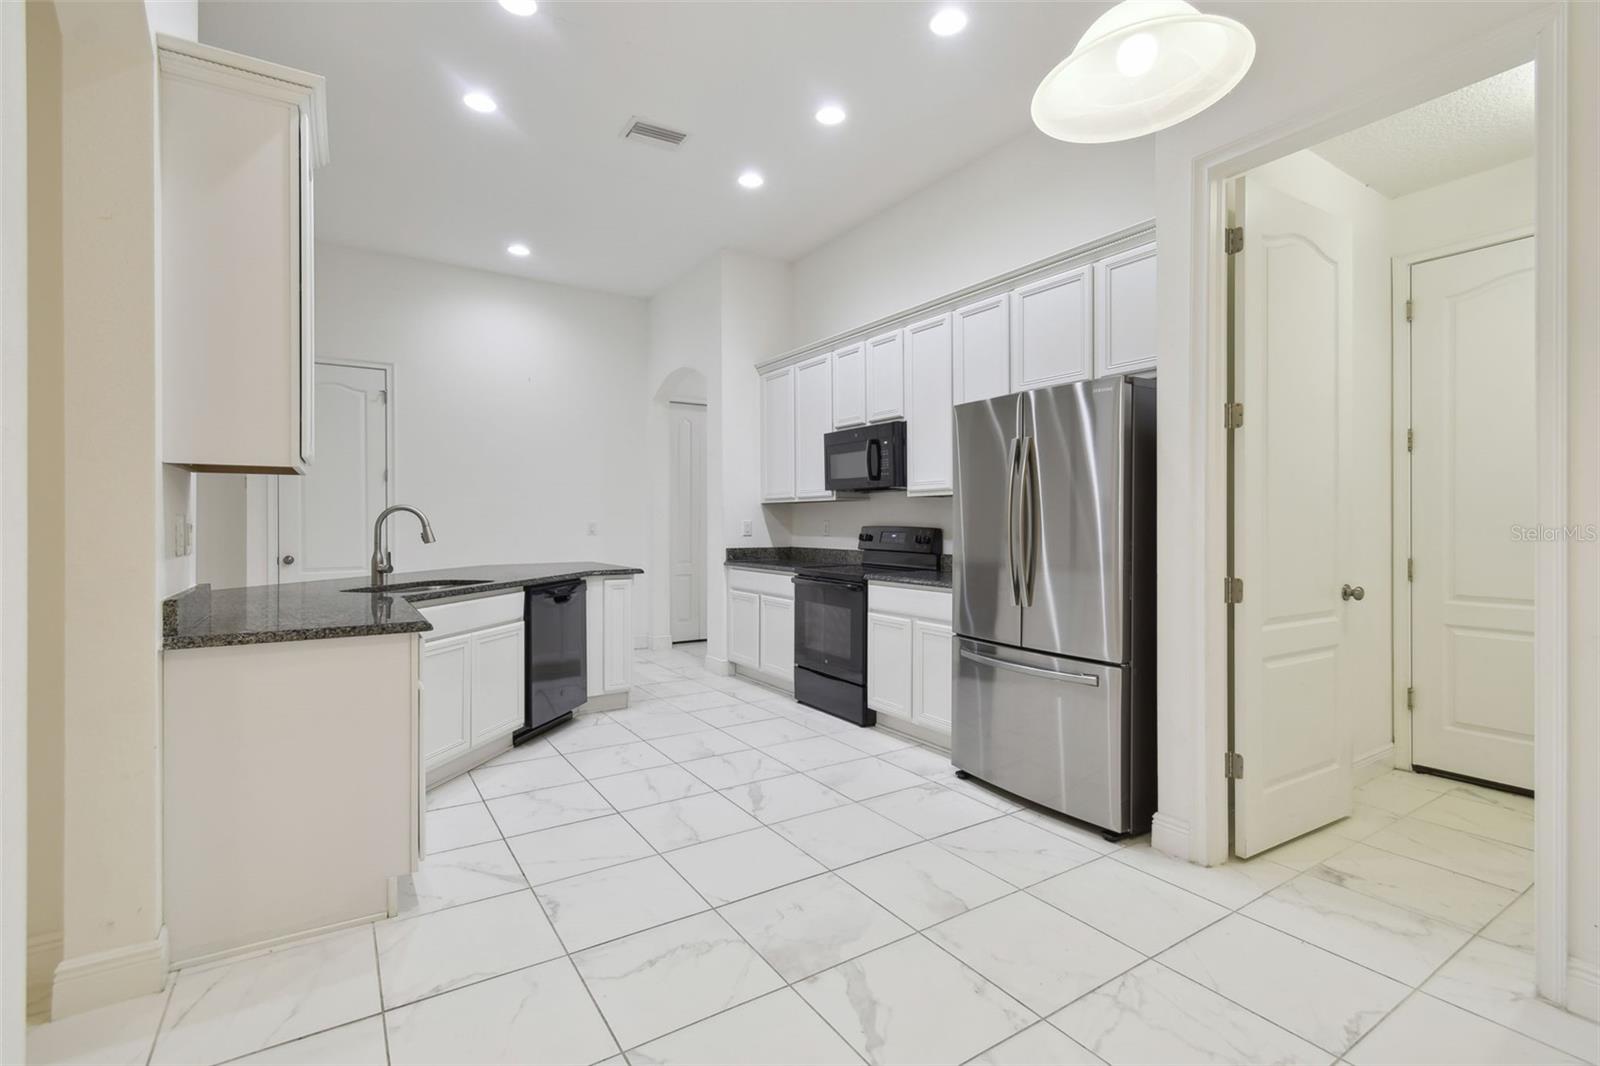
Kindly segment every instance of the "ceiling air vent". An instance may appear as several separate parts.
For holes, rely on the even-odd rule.
[[[688,134],[634,117],[629,120],[622,135],[626,139],[668,150],[677,150],[687,138]]]

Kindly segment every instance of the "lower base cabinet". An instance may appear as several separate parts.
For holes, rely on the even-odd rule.
[[[787,573],[730,568],[727,572],[728,593],[727,634],[728,659],[732,663],[769,681],[792,689],[794,674],[795,601],[792,576]]]
[[[953,648],[952,595],[948,592],[869,583],[867,631],[868,649],[867,699],[869,707],[895,724],[909,725],[918,732],[948,739],[951,728]]]
[[[520,725],[524,717],[524,594],[520,591],[485,599],[420,608],[435,630],[424,635],[421,651],[422,718],[422,754],[425,771],[444,766],[477,747],[500,740]]]
[[[588,579],[586,591],[586,677],[588,698],[628,693],[631,683],[631,668],[633,657],[633,633],[631,617],[631,596],[634,579],[630,577],[596,577]]]

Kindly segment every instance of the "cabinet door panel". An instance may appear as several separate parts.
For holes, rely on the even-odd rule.
[[[433,767],[469,749],[471,745],[471,666],[470,635],[462,635],[423,643],[421,657],[423,758],[426,766]]]
[[[832,398],[833,392],[831,355],[825,354],[799,364],[795,369],[795,495],[801,499],[823,499],[832,497],[826,487],[823,438],[833,427]]]
[[[1010,390],[1011,298],[1009,293],[1002,293],[955,310],[953,320],[953,397],[956,404],[1007,394]]]
[[[860,342],[833,352],[833,427],[844,428],[864,424],[867,419],[867,392],[865,347]]]
[[[865,347],[866,373],[866,417],[870,422],[905,417],[905,401],[904,333],[900,329],[867,340]]]
[[[524,722],[524,623],[517,622],[473,633],[470,638],[471,649],[470,668],[472,746],[477,745],[513,731]]]
[[[907,364],[907,495],[949,495],[953,488],[953,421],[951,343],[951,315],[944,314],[908,327],[906,331]]]
[[[602,669],[603,688],[607,693],[625,690],[630,686],[633,641],[631,615],[632,579],[606,579],[603,588],[603,603],[604,661]]]
[[[760,668],[760,598],[758,594],[739,590],[730,590],[728,603],[727,642],[729,661],[752,668]]]
[[[1013,295],[1013,325],[1012,382],[1017,391],[1089,378],[1093,371],[1092,270],[1088,265],[1018,288]]]
[[[760,599],[760,619],[759,628],[760,668],[762,672],[784,679],[792,679],[794,671],[794,600],[762,595]]]
[[[907,618],[870,612],[867,621],[868,664],[867,681],[867,701],[870,708],[880,713],[906,719],[911,718],[911,650],[911,622]]]
[[[1156,245],[1151,243],[1106,259],[1096,265],[1098,305],[1096,319],[1095,371],[1096,377],[1152,369],[1156,366],[1156,330],[1157,268]]]
[[[912,721],[918,725],[948,733],[951,728],[952,706],[952,654],[953,630],[949,627],[914,620],[912,624],[913,666]]]
[[[770,501],[793,500],[795,493],[795,434],[794,367],[788,367],[762,377],[762,476],[763,498]]]

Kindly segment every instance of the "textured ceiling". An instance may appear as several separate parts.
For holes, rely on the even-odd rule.
[[[1534,67],[1527,63],[1330,140],[1314,150],[1326,160],[1387,197],[1398,197],[1532,155],[1535,136]]]

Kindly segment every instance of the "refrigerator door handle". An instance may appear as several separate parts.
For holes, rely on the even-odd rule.
[[[1022,457],[1021,452],[1022,437],[1015,437],[1011,440],[1007,488],[1007,544],[1009,573],[1014,605],[1022,605],[1021,585],[1017,565],[1017,546],[1016,542],[1017,524],[1017,476]]]
[[[1023,530],[1025,549],[1024,553],[1025,569],[1023,580],[1023,605],[1029,607],[1033,606],[1034,579],[1039,547],[1038,527],[1041,511],[1038,453],[1035,437],[1030,436],[1025,439],[1025,452],[1023,486],[1024,500],[1026,507],[1026,519]]]
[[[984,665],[1040,678],[1063,681],[1074,684],[1096,687],[1100,685],[1100,680],[1096,675],[1081,673],[1056,671],[1003,660],[982,654],[964,647],[959,653],[962,658]]]

